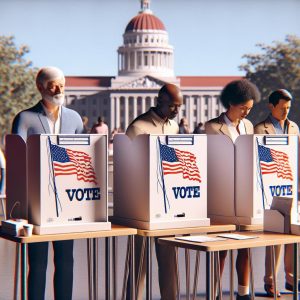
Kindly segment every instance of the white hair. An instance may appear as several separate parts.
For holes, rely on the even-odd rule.
[[[50,81],[60,78],[64,78],[64,74],[63,71],[56,67],[50,66],[46,66],[48,67],[44,67],[39,70],[36,77],[36,84],[40,84],[44,86],[46,86],[49,80]]]

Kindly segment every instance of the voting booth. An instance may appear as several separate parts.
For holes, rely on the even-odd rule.
[[[107,197],[107,136],[98,134],[92,135],[49,135],[44,134],[30,136],[25,143],[19,135],[7,135],[6,140],[7,166],[7,218],[19,218],[26,219],[34,225],[34,234],[48,234],[104,230],[108,230],[112,227],[108,220]]]
[[[295,222],[297,218],[297,191],[298,169],[297,165],[298,159],[298,136],[294,135],[242,135],[238,137],[234,144],[229,137],[223,135],[208,135],[208,216],[215,222],[239,224],[263,224],[264,210],[270,209],[274,197],[284,197],[292,199],[291,218],[291,222]]]
[[[207,140],[206,135],[141,135],[132,140],[122,133],[114,137],[114,221],[124,225],[132,226],[143,229],[159,229],[204,226],[211,225],[207,216]]]

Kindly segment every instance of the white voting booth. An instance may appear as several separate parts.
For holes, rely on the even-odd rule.
[[[159,229],[204,226],[211,225],[207,216],[207,167],[206,160],[207,140],[206,135],[139,135],[132,141],[125,135],[115,135],[114,142],[114,222],[143,229]]]
[[[294,135],[242,135],[238,137],[234,144],[229,137],[222,135],[208,135],[208,216],[215,222],[239,224],[263,224],[263,217],[266,210],[270,209],[274,197],[284,197],[292,202],[291,213],[291,223],[297,221],[297,203],[298,157],[298,136]]]
[[[76,232],[103,230],[108,230],[112,227],[108,220],[107,197],[107,135],[49,135],[44,134],[40,135],[32,135],[28,139],[26,144],[19,135],[8,135],[6,139],[7,167],[7,218],[24,218],[34,225],[34,233],[39,234],[46,234]]]

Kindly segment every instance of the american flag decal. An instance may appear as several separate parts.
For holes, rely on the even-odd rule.
[[[50,150],[52,158],[53,164],[54,174],[55,176],[72,175],[77,175],[77,181],[91,182],[97,184],[97,180],[95,172],[93,167],[91,157],[87,153],[80,151],[76,151],[61,147],[54,144],[50,143]]]
[[[201,179],[199,170],[196,164],[196,157],[193,153],[186,151],[179,150],[175,148],[166,145],[160,144],[160,154],[162,163],[163,175],[175,174],[179,174],[181,173],[184,179],[188,179],[190,180],[197,181],[201,184]]]
[[[293,177],[291,168],[289,162],[289,158],[287,154],[283,152],[274,150],[264,146],[260,145],[258,145],[258,151],[262,175],[266,174],[270,174],[274,173],[278,175],[276,177],[291,180],[293,180]]]

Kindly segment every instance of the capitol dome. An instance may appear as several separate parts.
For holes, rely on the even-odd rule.
[[[123,45],[118,48],[118,76],[139,76],[150,75],[160,77],[174,77],[173,62],[173,48],[169,43],[168,38],[168,34],[164,25],[160,19],[154,15],[150,9],[150,0],[141,0],[141,9],[138,15],[137,15],[130,20],[125,29],[123,36]]]
[[[154,15],[149,11],[145,11],[140,13],[136,16],[130,20],[130,21],[126,27],[125,32],[133,31],[150,30],[157,30],[166,31],[165,27],[161,20]]]

